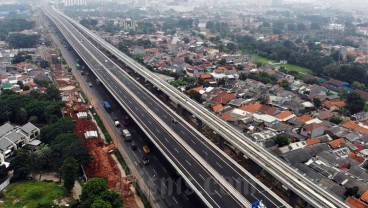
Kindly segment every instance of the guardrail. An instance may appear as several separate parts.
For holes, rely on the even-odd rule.
[[[174,132],[169,132],[178,142],[181,145],[198,161],[200,165],[204,167],[217,181],[221,183],[223,187],[237,199],[243,205],[248,207],[248,206],[252,205],[232,186],[219,174],[201,157],[188,145]],[[101,64],[100,64],[111,77],[113,77],[116,82],[122,87],[138,102],[152,115],[155,114],[138,98],[117,78],[106,68]],[[160,118],[156,117],[154,118],[166,129],[170,129],[165,122],[163,122]],[[60,21],[69,32],[71,34],[74,36],[72,32],[62,23]],[[98,60],[93,54],[89,54],[96,60]],[[198,191],[198,195],[202,198],[202,193]],[[120,103],[118,98],[113,95],[118,101],[122,106],[125,106]],[[77,49],[77,53],[83,57],[83,56]],[[100,79],[105,85],[104,80]],[[198,190],[194,187],[191,187],[195,190]],[[94,72],[97,77],[99,75]],[[132,81],[137,82],[133,78]],[[86,52],[89,50],[85,48]],[[106,59],[110,59],[109,58],[105,56]],[[190,183],[192,181],[186,180]],[[131,117],[134,119],[134,116]],[[67,39],[67,37],[63,34]],[[74,37],[76,40],[78,39]],[[88,64],[86,60],[87,66]],[[116,67],[119,67],[116,65],[115,63]],[[89,66],[92,70],[91,66]],[[125,71],[126,75],[128,75]],[[180,170],[177,171],[181,172]],[[139,123],[139,121],[136,122]],[[173,166],[176,167],[176,165]]]
[[[164,92],[169,95],[171,99],[185,108],[194,115],[200,119],[230,143],[235,146],[248,157],[252,159],[290,189],[300,196],[309,203],[316,207],[348,207],[345,203],[338,199],[330,193],[324,190],[287,165],[282,161],[252,141],[230,125],[218,117],[198,103],[192,100],[187,96],[166,82],[162,82],[159,77],[117,49],[66,15],[56,11],[57,12],[77,27],[82,30],[102,46],[104,47],[147,80]]]

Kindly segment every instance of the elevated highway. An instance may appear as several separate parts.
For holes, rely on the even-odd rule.
[[[316,184],[306,178],[287,164],[254,142],[229,124],[224,121],[205,108],[200,104],[192,100],[187,96],[169,84],[163,81],[156,75],[134,60],[126,55],[110,44],[77,22],[60,12],[55,10],[60,15],[71,23],[77,28],[90,38],[108,51],[163,92],[172,100],[198,118],[215,131],[228,142],[233,145],[248,157],[258,164],[293,192],[298,195],[314,207],[337,207],[341,208],[348,207],[341,199],[323,189]]]

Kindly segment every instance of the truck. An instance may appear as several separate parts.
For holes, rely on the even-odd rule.
[[[111,112],[111,106],[109,102],[110,101],[104,101],[104,106],[105,110],[109,113]]]
[[[144,145],[146,146],[143,146],[143,149],[144,153],[148,154],[149,152],[150,154],[150,149],[148,145]]]
[[[121,128],[121,133],[124,137],[126,141],[131,141],[132,140],[130,132],[126,129]]]

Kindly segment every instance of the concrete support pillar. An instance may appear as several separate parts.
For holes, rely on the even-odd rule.
[[[294,192],[289,189],[288,193],[289,191],[289,206],[290,204],[293,208],[294,207],[296,206],[297,198],[298,197]]]
[[[225,141],[223,137],[219,135],[219,148],[222,150],[224,150],[224,141]]]
[[[183,107],[179,104],[177,104],[177,112],[181,117],[183,114]]]
[[[202,120],[201,120],[198,118],[196,118],[197,124],[197,130],[201,132],[202,130],[203,124]]]

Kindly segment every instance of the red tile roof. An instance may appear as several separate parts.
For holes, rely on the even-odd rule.
[[[193,88],[187,91],[188,92],[192,91],[193,90],[198,92],[205,89],[204,88],[203,86],[198,86],[200,87]]]
[[[218,112],[223,109],[223,105],[222,104],[218,104],[216,105],[211,109],[215,112]]]
[[[301,121],[306,122],[312,120],[313,120],[313,116],[312,118],[310,115],[302,115],[304,116],[300,116],[295,119]]]
[[[354,122],[352,121],[348,122],[347,122],[342,125],[344,127],[348,129],[350,129],[362,132],[363,133],[368,135],[368,129],[364,128],[365,127],[360,126]]]
[[[235,118],[235,116],[231,114],[227,113],[224,113],[220,115],[220,118],[226,121],[228,121],[234,118]]]
[[[278,118],[282,120],[287,118],[292,115],[294,114],[290,111],[284,111],[280,113],[277,115],[277,119]]]
[[[341,147],[341,144],[345,143],[345,139],[343,138],[338,138],[340,139],[333,140],[329,142],[329,145],[332,147],[330,148],[336,149]]]
[[[311,145],[315,144],[320,143],[320,140],[317,138],[313,138],[311,139],[305,140],[306,145]]]
[[[360,200],[356,198],[350,196],[346,199],[346,203],[352,208],[367,208],[368,206],[368,204],[367,204]]]
[[[253,113],[258,112],[261,108],[262,106],[263,105],[258,102],[255,102],[257,103],[247,105],[245,106],[240,107],[240,109],[248,112]]]
[[[360,199],[364,201],[364,202],[368,202],[368,190],[367,190],[361,195]]]
[[[330,111],[320,111],[318,114],[317,118],[318,116],[318,118],[323,120],[328,119],[333,117],[333,113]]]
[[[345,102],[340,100],[335,100],[337,101],[327,101],[323,103],[324,106],[328,108],[334,108],[332,107],[341,108],[346,106],[346,103]]]
[[[220,103],[224,105],[231,101],[232,100],[236,98],[235,94],[231,93],[221,92],[219,94],[211,99],[211,101],[218,103]]]

